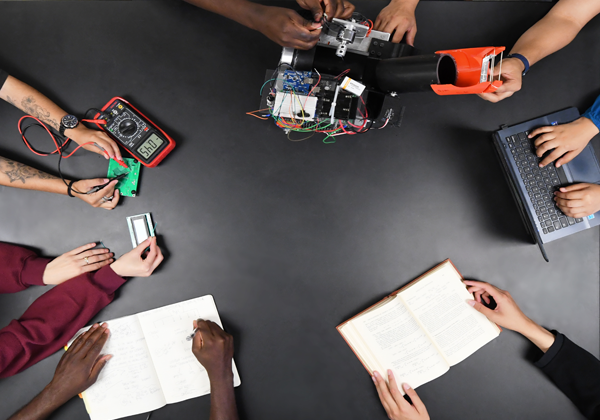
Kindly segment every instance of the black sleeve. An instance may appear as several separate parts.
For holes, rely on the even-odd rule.
[[[7,79],[9,74],[5,71],[1,69],[0,70],[0,89],[2,88],[4,84]]]
[[[589,420],[600,420],[600,361],[590,353],[575,344],[562,334],[553,331],[556,337],[555,342],[545,354],[535,363],[576,406]]]

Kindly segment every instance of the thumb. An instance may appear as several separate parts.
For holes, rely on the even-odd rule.
[[[476,310],[484,315],[489,318],[493,315],[494,311],[486,307],[482,304],[474,300],[468,300],[467,303],[471,305]]]
[[[561,187],[560,190],[562,192],[568,192],[580,190],[588,187],[589,184],[585,183],[578,183],[580,184],[575,184],[565,187]]]
[[[421,413],[426,412],[426,409],[424,404],[419,397],[414,389],[410,387],[407,383],[403,383],[403,388],[405,392],[410,398],[414,407],[418,410],[417,411]]]
[[[112,355],[105,355],[98,359],[92,369],[90,375],[90,380],[94,383],[95,383],[100,373],[106,364],[112,357]]]
[[[315,22],[319,22],[323,14],[323,10],[322,8],[319,0],[307,0],[308,1],[299,4],[305,9],[310,10],[310,11],[313,16],[313,18]]]

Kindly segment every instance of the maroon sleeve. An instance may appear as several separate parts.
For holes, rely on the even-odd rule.
[[[19,320],[14,320],[6,327],[0,330],[0,377],[8,377],[20,372],[52,354],[63,347],[79,329],[85,326],[90,320],[96,314],[113,300],[115,291],[126,281],[116,274],[109,266],[105,266],[95,273],[87,273],[74,278],[54,287],[34,301]]]
[[[44,285],[43,280],[43,274],[47,264],[51,261],[51,259],[38,257],[34,252],[19,246],[9,244],[0,242],[0,293],[14,293],[25,289],[33,285]]]

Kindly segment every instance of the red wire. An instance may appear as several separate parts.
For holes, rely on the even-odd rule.
[[[374,25],[372,21],[370,20],[368,20],[369,25],[369,29],[366,35],[367,38],[370,34],[372,30]]]
[[[42,121],[35,117],[28,115],[21,117],[18,123],[18,128],[24,142],[29,149],[35,154],[39,156],[48,156],[57,153],[61,153],[63,149],[69,140],[69,138],[66,138],[65,143],[60,147],[55,137],[48,128]],[[46,154],[36,152],[30,145],[23,133],[21,127],[21,122],[26,118],[31,118],[37,121],[48,133],[52,139],[56,147],[56,150],[50,153]],[[91,142],[86,142],[73,150],[70,154],[66,156],[61,156],[65,159],[71,157],[77,150],[86,145],[95,143]]]

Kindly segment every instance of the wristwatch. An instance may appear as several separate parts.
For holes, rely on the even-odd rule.
[[[59,132],[63,137],[65,134],[65,130],[68,129],[72,129],[76,127],[79,123],[79,121],[77,117],[69,114],[65,116],[61,119]]]
[[[524,66],[524,70],[522,74],[524,77],[529,70],[530,66],[529,62],[526,57],[520,54],[516,53],[514,54],[510,54],[505,58],[516,58],[520,60],[523,64]]]

